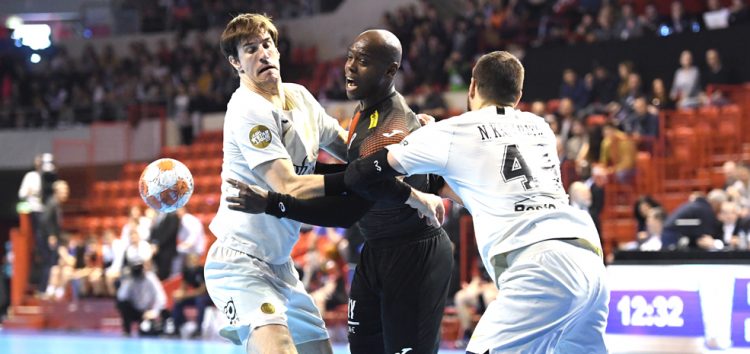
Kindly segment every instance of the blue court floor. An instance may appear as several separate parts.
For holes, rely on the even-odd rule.
[[[240,347],[218,341],[205,341],[151,338],[146,339],[136,338],[126,338],[111,334],[102,334],[92,333],[88,334],[53,332],[32,332],[4,331],[0,330],[0,354],[241,354],[245,353]],[[333,354],[349,354],[349,351],[345,345],[335,345]],[[462,354],[466,352],[453,350],[441,350],[440,354]]]

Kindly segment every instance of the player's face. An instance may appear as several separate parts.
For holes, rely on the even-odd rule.
[[[364,38],[360,38],[353,43],[348,52],[345,66],[346,84],[346,91],[348,99],[360,100],[369,97],[378,91],[385,76],[387,67],[382,58],[378,58],[369,47],[368,41]]]
[[[248,80],[253,84],[261,87],[270,84],[276,84],[281,81],[279,58],[280,54],[269,33],[264,31],[258,36],[252,37],[247,40],[240,42],[237,49],[238,55],[237,62],[232,64],[239,70],[240,77],[244,80]]]

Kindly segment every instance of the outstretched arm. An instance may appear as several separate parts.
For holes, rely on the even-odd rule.
[[[325,196],[308,199],[299,199],[287,194],[273,192],[254,185],[249,185],[233,179],[227,179],[228,183],[238,189],[239,193],[237,197],[227,197],[229,209],[255,214],[264,213],[315,225],[331,227],[349,227],[359,220],[371,207],[374,203],[358,196],[352,195]]]

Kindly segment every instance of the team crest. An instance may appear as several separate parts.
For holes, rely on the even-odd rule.
[[[261,306],[261,311],[265,314],[271,314],[275,313],[275,307],[270,303],[263,303]]]
[[[270,144],[272,139],[272,135],[270,131],[266,126],[262,125],[255,125],[251,130],[249,134],[249,138],[252,145],[257,148],[262,149],[266,148]]]
[[[227,303],[223,309],[224,314],[226,315],[229,320],[231,326],[232,324],[233,326],[237,324],[239,320],[236,309],[233,299],[230,298],[229,302],[227,302]]]
[[[377,126],[378,122],[379,114],[377,110],[370,115],[370,123],[368,127],[368,129],[371,129]]]

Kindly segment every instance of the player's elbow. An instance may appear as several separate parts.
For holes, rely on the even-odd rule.
[[[368,181],[365,170],[362,168],[363,160],[356,160],[348,165],[345,173],[344,180],[345,185],[347,189],[358,192],[361,191],[367,187],[367,181]]]

